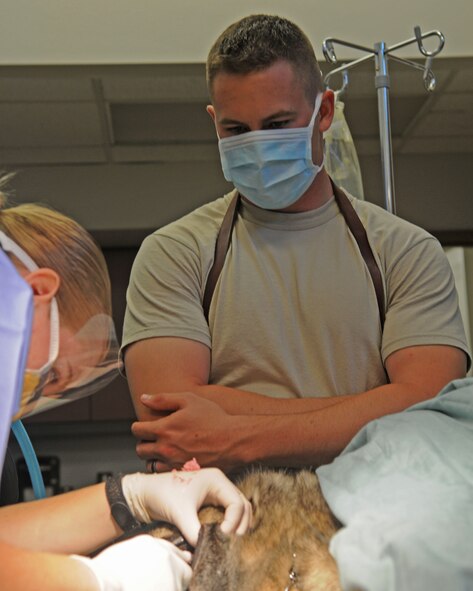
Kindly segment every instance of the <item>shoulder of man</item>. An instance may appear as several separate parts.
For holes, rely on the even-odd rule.
[[[368,239],[380,258],[398,258],[401,254],[406,252],[424,242],[438,243],[438,240],[426,230],[421,227],[398,216],[391,213],[379,206],[369,202],[360,200],[350,196],[351,201],[367,233]]]
[[[158,229],[149,236],[146,240],[151,241],[159,240],[165,238],[176,241],[183,245],[193,249],[199,244],[201,245],[214,244],[225,214],[236,191],[232,191],[222,197],[201,206],[180,218]]]

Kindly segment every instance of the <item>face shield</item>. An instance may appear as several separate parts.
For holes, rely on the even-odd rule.
[[[24,371],[22,393],[18,411],[12,421],[41,412],[90,395],[102,389],[117,376],[122,364],[118,354],[119,348],[112,318],[106,314],[98,314],[88,318],[83,326],[75,330],[68,327],[61,319],[58,313],[56,301],[54,297],[51,302],[49,340],[47,361],[39,368],[28,368]],[[11,253],[31,272],[38,270],[38,266],[22,248],[0,231],[0,245],[4,251]],[[32,342],[36,339],[33,333]]]

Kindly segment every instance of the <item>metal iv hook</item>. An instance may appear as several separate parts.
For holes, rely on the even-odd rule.
[[[414,29],[415,37],[420,51],[424,56],[428,58],[432,58],[439,53],[443,49],[445,42],[445,38],[443,34],[439,31],[431,31],[423,35],[422,35],[421,31],[420,26],[415,26]],[[426,50],[421,40],[432,36],[437,36],[439,40],[439,46],[434,50],[430,51]]]
[[[445,38],[441,32],[437,31],[432,31],[424,35],[421,32],[420,26],[415,26],[414,31],[418,46],[420,52],[427,58],[425,64],[423,78],[426,89],[430,92],[434,90],[436,85],[436,80],[431,68],[433,57],[439,53],[443,49],[445,42]],[[437,36],[439,43],[437,49],[429,51],[425,49],[422,40],[431,36]]]
[[[376,43],[373,49],[335,38],[328,38],[323,41],[322,48],[325,57],[328,63],[336,64],[338,60],[333,44],[338,44],[364,52],[367,55],[332,70],[324,77],[324,84],[328,87],[330,78],[336,74],[345,72],[365,62],[374,58],[376,66],[375,85],[378,97],[378,109],[382,164],[385,193],[386,209],[395,214],[394,195],[394,188],[391,135],[389,105],[389,93],[390,79],[387,66],[389,58],[421,70],[423,74],[424,85],[429,92],[435,89],[435,78],[431,68],[433,57],[439,53],[443,48],[445,41],[443,34],[438,31],[431,31],[423,33],[418,25],[414,29],[415,36],[392,46],[387,47],[385,42]],[[416,43],[421,53],[426,59],[425,66],[393,55],[394,50]],[[432,51],[426,50],[422,40],[433,36],[437,37],[439,41],[438,47]]]
[[[345,69],[339,71],[342,77],[342,85],[337,91],[335,88],[331,87],[331,88],[335,93],[337,97],[342,97],[344,94],[349,84],[349,78],[348,71]]]

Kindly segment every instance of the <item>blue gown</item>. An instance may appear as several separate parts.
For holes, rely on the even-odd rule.
[[[22,389],[32,327],[33,311],[33,296],[31,288],[20,275],[6,254],[0,248],[0,467],[3,466],[5,452],[10,431],[11,419],[18,409]]]

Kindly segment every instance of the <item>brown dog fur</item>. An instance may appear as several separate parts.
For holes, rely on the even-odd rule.
[[[202,526],[193,561],[193,577],[188,591],[340,591],[340,586],[335,562],[328,550],[329,541],[340,525],[330,511],[322,495],[316,474],[308,470],[287,473],[278,471],[264,470],[250,472],[236,484],[251,502],[253,510],[253,525],[244,536],[224,535],[218,526],[223,518],[223,509],[214,507],[207,507],[198,512]],[[159,528],[152,533],[156,536],[171,539],[177,534],[172,528]]]

